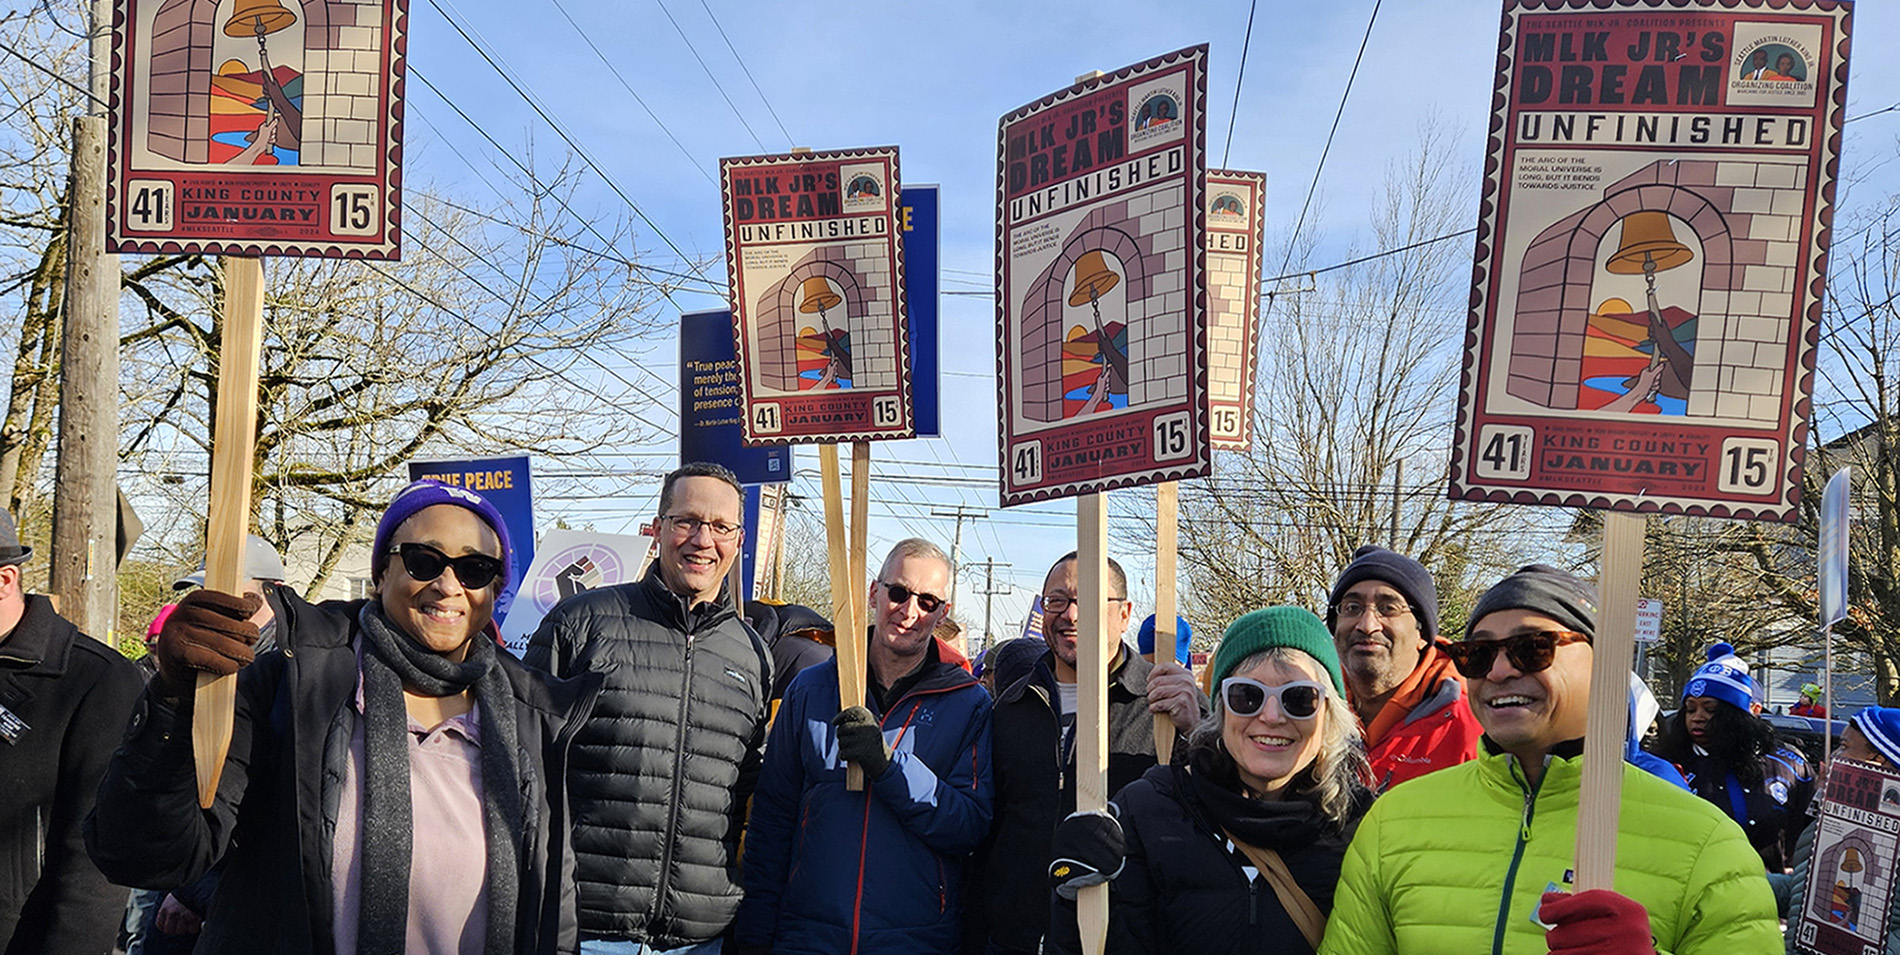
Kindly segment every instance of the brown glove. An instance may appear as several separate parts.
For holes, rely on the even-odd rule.
[[[236,595],[201,589],[186,595],[165,622],[153,649],[159,676],[171,696],[185,696],[195,691],[197,670],[221,676],[233,674],[256,658],[251,646],[259,640],[259,630],[249,619],[259,608],[261,599],[254,595]]]

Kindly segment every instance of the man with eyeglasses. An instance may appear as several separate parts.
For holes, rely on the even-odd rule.
[[[1584,955],[1729,955],[1781,950],[1772,892],[1745,834],[1715,806],[1642,770],[1624,764],[1613,891],[1598,889],[1570,894],[1597,605],[1594,587],[1556,568],[1532,564],[1507,577],[1481,596],[1461,642],[1441,644],[1470,685],[1470,704],[1485,732],[1479,759],[1416,779],[1381,796],[1362,822],[1346,855],[1320,955],[1463,952]]]
[[[1448,658],[1433,646],[1438,633],[1437,595],[1431,575],[1417,560],[1375,545],[1359,548],[1332,588],[1326,616],[1346,679],[1348,700],[1360,721],[1376,786],[1380,791],[1415,777],[1474,758],[1481,727],[1465,701],[1465,686]]]
[[[1059,559],[1047,574],[1042,591],[1045,651],[1028,674],[998,689],[993,731],[997,793],[995,823],[975,861],[981,888],[980,905],[971,906],[970,930],[989,934],[984,953],[1035,953],[1051,923],[1047,885],[1053,833],[1057,823],[1075,810],[1074,732],[1077,703],[1077,555],[1072,552]],[[1108,559],[1107,638],[1111,644],[1108,692],[1108,791],[1112,794],[1156,764],[1152,711],[1157,706],[1169,713],[1183,739],[1209,707],[1187,678],[1170,698],[1151,697],[1150,676],[1156,666],[1135,652],[1123,639],[1131,616],[1125,571],[1117,561]]]
[[[871,585],[866,704],[841,710],[836,658],[805,670],[789,687],[773,727],[746,835],[745,896],[734,935],[740,952],[785,955],[913,955],[952,955],[959,950],[964,862],[990,825],[992,795],[989,696],[966,670],[944,659],[933,632],[949,611],[950,560],[937,545],[914,537],[895,544]],[[847,763],[862,768],[863,791],[847,789]]]
[[[738,615],[723,584],[742,543],[743,490],[732,472],[714,463],[689,463],[668,474],[662,483],[657,524],[659,555],[642,580],[578,593],[555,605],[531,640],[525,661],[563,677],[586,672],[604,673],[605,683],[591,718],[576,736],[571,774],[582,955],[642,955],[665,952],[715,954],[739,907],[737,840],[759,769],[771,689],[769,650]]]

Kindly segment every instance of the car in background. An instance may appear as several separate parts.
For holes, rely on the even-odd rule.
[[[1798,746],[1812,765],[1818,767],[1823,763],[1824,740],[1831,739],[1830,751],[1839,747],[1841,735],[1848,724],[1843,720],[1832,720],[1780,714],[1764,713],[1761,718],[1770,724],[1780,741]]]

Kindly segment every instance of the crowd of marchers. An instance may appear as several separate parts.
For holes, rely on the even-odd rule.
[[[1460,623],[1442,619],[1433,576],[1410,556],[1366,546],[1340,571],[1321,615],[1295,606],[1260,607],[1228,623],[1199,679],[1167,650],[1151,654],[1152,617],[1131,646],[1128,578],[1112,559],[1105,584],[1109,811],[1077,812],[1079,590],[1075,554],[1056,561],[1041,585],[1042,634],[996,645],[973,663],[940,635],[949,624],[952,562],[928,540],[899,541],[868,580],[864,673],[839,674],[831,625],[809,608],[760,601],[737,607],[725,584],[744,535],[741,486],[724,467],[692,463],[667,475],[659,493],[657,557],[641,580],[576,593],[549,611],[520,661],[500,646],[492,615],[515,554],[504,519],[479,493],[422,481],[398,493],[375,527],[370,598],[310,604],[284,583],[280,557],[254,538],[242,594],[193,588],[154,622],[144,668],[80,633],[20,582],[29,551],[0,511],[0,953],[139,953],[757,953],[978,955],[1081,951],[1077,896],[1106,883],[1109,953],[1766,953],[1784,949],[1778,915],[1800,910],[1814,844],[1815,770],[1761,720],[1761,690],[1727,644],[1716,644],[1649,749],[1626,748],[1612,889],[1571,885],[1598,597],[1589,583],[1553,566],[1529,565],[1494,583]],[[236,675],[231,745],[209,805],[200,807],[192,737],[200,676]],[[1868,708],[1849,721],[1840,757],[1900,767],[1900,710]],[[841,706],[843,681],[862,683],[862,705]],[[1900,954],[1900,918],[1884,948]]]

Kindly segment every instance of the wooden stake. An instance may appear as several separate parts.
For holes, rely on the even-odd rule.
[[[1624,768],[1624,748],[1628,722],[1629,674],[1635,647],[1634,631],[1646,527],[1645,516],[1605,511],[1603,552],[1599,588],[1601,607],[1593,648],[1594,661],[1590,684],[1577,833],[1575,891],[1612,888],[1615,869],[1617,829]]]
[[[833,623],[841,709],[864,705],[864,631],[857,621],[868,596],[860,589],[863,582],[852,583],[852,567],[847,545],[841,471],[837,444],[826,444],[819,447],[832,597],[831,618]],[[864,784],[861,768],[854,764],[847,766],[847,789],[861,792]]]
[[[1156,596],[1154,654],[1157,659],[1174,660],[1177,635],[1176,584],[1178,513],[1178,482],[1165,482],[1156,486]],[[1162,765],[1170,765],[1175,735],[1177,730],[1168,714],[1154,713],[1153,718],[1153,738],[1158,762]],[[1191,674],[1191,656],[1188,665]]]
[[[1107,809],[1107,724],[1106,581],[1107,577],[1106,498],[1101,494],[1087,494],[1077,497],[1077,602],[1079,607],[1077,637],[1077,704],[1075,739],[1077,811],[1095,811]],[[1104,884],[1081,889],[1077,897],[1078,925],[1084,955],[1103,955],[1108,927],[1108,886]]]
[[[262,329],[263,275],[261,258],[228,256],[221,257],[225,283],[219,382],[211,465],[205,588],[233,594],[242,591],[242,564],[248,530],[253,458],[255,451],[257,396]],[[218,677],[200,672],[194,702],[192,738],[200,807],[209,809],[214,799],[232,737],[235,701],[235,675]]]

